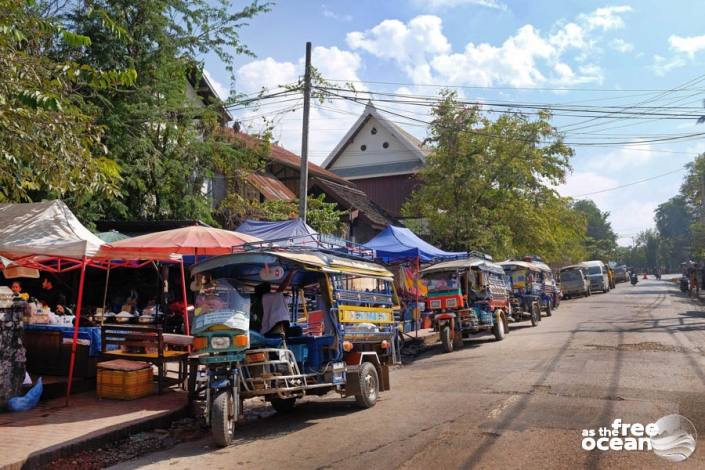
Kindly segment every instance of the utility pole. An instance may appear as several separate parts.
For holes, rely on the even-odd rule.
[[[304,82],[303,94],[304,92],[303,117],[302,139],[301,152],[300,183],[299,194],[299,218],[306,224],[307,208],[308,170],[308,145],[309,123],[311,85],[311,42],[306,42],[306,48]]]

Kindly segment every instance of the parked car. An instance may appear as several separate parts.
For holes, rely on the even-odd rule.
[[[629,281],[629,274],[627,268],[627,266],[623,265],[618,265],[614,267],[614,280],[616,283],[627,282]]]
[[[560,270],[560,282],[564,298],[579,297],[586,297],[591,295],[590,281],[586,274],[588,268],[578,265],[574,265],[570,266],[566,266]]]
[[[597,260],[593,260],[580,263],[587,268],[587,276],[590,281],[590,288],[592,292],[599,291],[606,293],[610,291],[610,283],[608,269],[602,261]]]

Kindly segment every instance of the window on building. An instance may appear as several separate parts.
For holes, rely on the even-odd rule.
[[[384,142],[382,145],[383,148],[386,149],[389,147],[389,143],[388,142]]]
[[[373,135],[377,133],[377,130],[374,126],[371,130],[371,134],[373,134]]]
[[[366,145],[361,145],[360,150],[362,151],[366,151],[366,147],[367,149]]]

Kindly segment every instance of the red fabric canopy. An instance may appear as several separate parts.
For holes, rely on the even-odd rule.
[[[212,256],[232,253],[234,247],[250,242],[256,242],[261,240],[252,236],[222,229],[194,225],[187,227],[153,233],[118,241],[102,247],[97,256],[115,259],[135,259],[164,258],[174,254],[183,255]]]

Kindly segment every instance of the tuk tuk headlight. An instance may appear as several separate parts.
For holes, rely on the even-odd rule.
[[[215,336],[210,339],[210,345],[212,349],[226,349],[230,347],[231,343],[231,338],[226,336]]]

